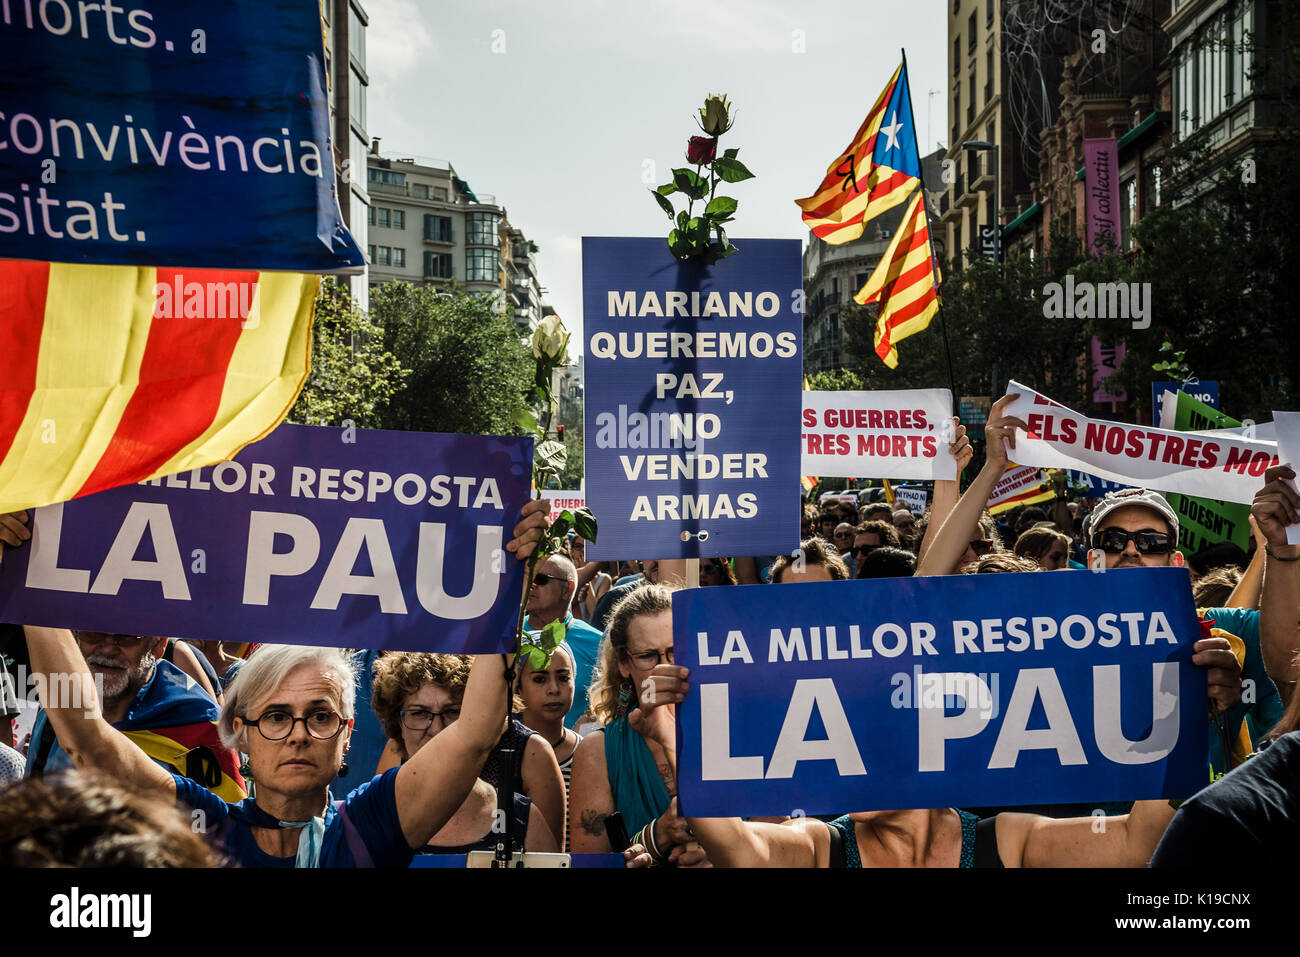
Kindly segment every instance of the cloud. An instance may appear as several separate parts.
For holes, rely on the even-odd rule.
[[[367,61],[366,65],[372,89],[381,88],[413,72],[418,65],[437,54],[437,46],[432,35],[424,22],[424,15],[414,0],[365,0],[370,22],[366,32]]]

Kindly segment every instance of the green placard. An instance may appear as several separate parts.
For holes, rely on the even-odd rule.
[[[1250,531],[1248,519],[1251,506],[1177,494],[1168,494],[1166,498],[1179,516],[1180,527],[1178,549],[1188,559],[1212,544],[1228,541],[1246,550],[1249,542]],[[1194,431],[1241,427],[1241,422],[1180,391],[1177,395],[1174,428],[1179,431]]]

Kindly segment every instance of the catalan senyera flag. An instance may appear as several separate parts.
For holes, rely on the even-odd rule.
[[[896,343],[902,339],[925,329],[939,308],[939,286],[941,279],[931,243],[923,190],[917,190],[890,245],[865,285],[853,298],[860,304],[877,303],[878,309],[874,340],[876,353],[890,369],[898,366]]]
[[[815,488],[818,483],[818,476],[806,475],[802,475],[800,481],[804,493],[810,492]],[[809,388],[807,377],[804,376],[802,384],[802,391],[807,392]]]
[[[6,360],[6,375],[0,383],[0,512],[36,507],[223,461],[272,430],[291,408],[309,372],[311,333],[319,276],[288,273],[0,261],[0,340]]]
[[[903,202],[920,183],[921,172],[905,60],[899,66],[848,146],[831,164],[824,179],[813,195],[796,201],[803,211],[802,216],[812,232],[827,243],[837,245],[857,239],[870,219]]]

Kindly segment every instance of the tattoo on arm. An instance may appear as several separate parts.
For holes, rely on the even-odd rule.
[[[593,809],[589,809],[582,812],[580,818],[580,824],[584,832],[592,836],[601,836],[605,834],[605,820],[609,815],[597,812]]]

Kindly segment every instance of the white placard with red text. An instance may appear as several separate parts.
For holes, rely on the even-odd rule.
[[[584,491],[566,490],[541,490],[541,496],[550,502],[549,522],[554,522],[563,510],[572,511],[585,505],[585,495]]]
[[[1035,466],[1017,466],[1006,471],[993,488],[986,507],[992,509],[1030,490],[1040,488],[1048,479],[1041,469]]]
[[[949,451],[951,437],[952,395],[946,389],[857,392],[853,391],[804,392],[801,425],[802,475],[900,479],[947,480],[956,479],[956,463]]]
[[[1029,426],[1029,433],[1017,429],[1012,459],[1022,465],[1076,469],[1122,484],[1212,498],[1230,502],[1250,503],[1262,484],[1265,470],[1277,462],[1277,444],[1226,436],[1210,437],[1087,418],[1012,380],[1007,391],[1019,397],[1006,410],[1006,415],[1020,418]]]
[[[1282,462],[1300,474],[1300,412],[1274,411],[1274,422],[1278,439],[1279,453]],[[1287,540],[1289,544],[1300,545],[1300,524],[1287,525]],[[1288,481],[1292,488],[1296,488],[1297,483],[1295,479]]]

